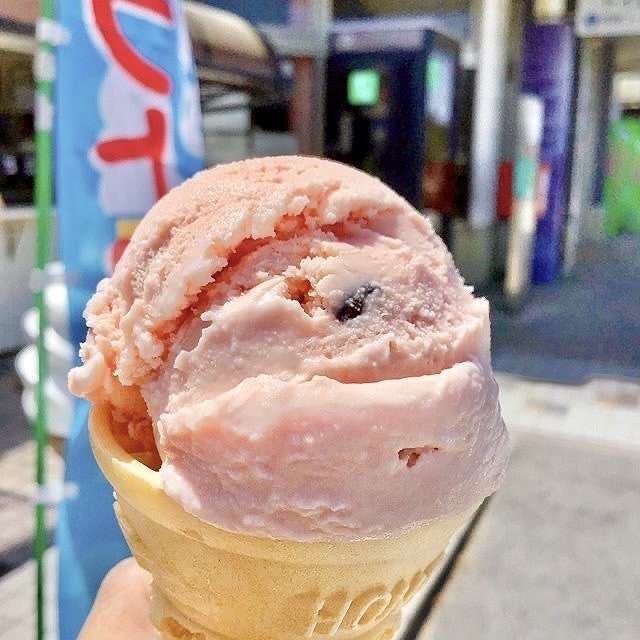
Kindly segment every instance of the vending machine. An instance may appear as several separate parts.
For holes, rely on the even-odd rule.
[[[351,29],[342,29],[331,36],[327,75],[325,150],[327,156],[362,169],[381,178],[419,209],[430,208],[445,214],[455,206],[454,201],[456,172],[454,166],[460,140],[459,120],[456,116],[459,43],[447,36],[429,29],[378,29],[372,20],[370,28],[359,23]]]

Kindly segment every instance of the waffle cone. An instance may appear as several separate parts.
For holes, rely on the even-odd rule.
[[[116,496],[115,511],[127,541],[139,564],[153,575],[152,619],[165,639],[198,640],[294,640],[330,638],[340,640],[391,640],[398,626],[401,606],[409,600],[423,584],[437,563],[450,538],[472,516],[473,510],[444,519],[393,538],[347,542],[306,543],[253,537],[221,530],[187,513],[163,491],[159,474],[133,458],[120,447],[111,433],[108,410],[94,406],[90,419],[90,433],[94,454],[103,472],[114,488]]]

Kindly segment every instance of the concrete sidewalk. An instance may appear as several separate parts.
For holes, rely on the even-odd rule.
[[[640,592],[640,450],[516,432],[512,460],[505,486],[494,498],[479,523],[465,552],[459,557],[453,574],[418,640],[604,640],[636,640],[640,635],[640,608],[637,603]]]
[[[22,410],[20,399],[21,386],[13,367],[13,355],[1,355],[0,360],[0,578],[13,569],[17,568],[30,557],[34,518],[33,502],[35,473],[35,443],[31,439],[31,431]],[[60,480],[63,472],[62,458],[50,449],[47,458],[47,476],[52,481]],[[55,518],[55,509],[47,509],[47,521],[49,529],[53,529]]]
[[[29,560],[16,569],[5,575],[0,580],[0,640],[29,640],[35,637],[36,632],[35,609],[35,575],[36,569],[34,560]],[[57,554],[55,548],[49,548],[45,556],[45,566],[46,586],[45,591],[46,601],[45,640],[57,640],[58,636],[57,627]]]

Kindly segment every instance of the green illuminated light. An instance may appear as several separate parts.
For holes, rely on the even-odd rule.
[[[436,56],[431,56],[428,61],[426,71],[427,87],[429,92],[437,91],[442,80],[442,59]]]
[[[347,95],[348,103],[352,106],[373,106],[378,103],[380,94],[380,73],[373,69],[352,70],[347,77]]]

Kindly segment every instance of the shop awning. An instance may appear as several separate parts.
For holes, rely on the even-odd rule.
[[[279,75],[277,59],[266,38],[246,20],[232,13],[211,7],[197,2],[188,1],[183,3],[184,13],[192,41],[192,45],[200,79],[206,85],[220,85],[260,93],[271,94],[275,92]],[[32,21],[23,23],[0,17],[0,49],[30,54],[35,52],[35,26]]]
[[[9,52],[33,55],[36,49],[36,44],[34,36],[34,26],[33,22],[25,23],[10,19],[0,15],[0,51],[11,51]]]
[[[183,7],[192,41],[193,50],[200,78],[202,82],[267,93],[273,93],[277,85],[278,73],[277,59],[265,37],[246,20],[232,13],[194,2],[184,2]]]

